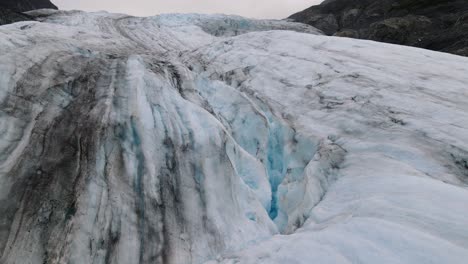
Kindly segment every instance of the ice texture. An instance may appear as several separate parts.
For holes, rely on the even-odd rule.
[[[27,13],[43,22],[22,22],[0,27],[0,264],[72,263],[248,263],[456,263],[465,264],[468,256],[468,58],[413,48],[367,41],[323,36],[320,31],[305,25],[285,21],[256,20],[224,15],[172,14],[141,18],[103,12],[39,10]]]

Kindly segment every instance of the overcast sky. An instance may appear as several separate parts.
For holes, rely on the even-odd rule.
[[[75,9],[90,11],[96,11],[105,10],[110,12],[123,13],[139,16],[148,16],[163,13],[216,13],[233,14],[256,18],[276,18],[280,19],[285,18],[294,13],[321,2],[323,0],[200,0],[196,1],[184,0],[52,0],[59,8],[64,10]]]

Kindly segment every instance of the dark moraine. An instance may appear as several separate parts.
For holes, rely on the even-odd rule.
[[[0,25],[3,25],[23,21],[33,20],[31,17],[23,13],[24,12],[33,10],[46,8],[51,9],[57,9],[57,6],[56,6],[48,0],[0,0]]]
[[[418,47],[433,50],[468,56],[468,1],[464,0],[326,0],[322,4],[311,7],[290,17],[293,20],[311,25],[318,28],[328,35],[367,39],[384,42]]]

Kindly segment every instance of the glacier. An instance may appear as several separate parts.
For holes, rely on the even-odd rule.
[[[268,263],[467,263],[468,249],[468,58],[408,47],[358,40],[325,36],[313,27],[288,21],[258,20],[223,15],[169,14],[143,18],[103,12],[89,13],[78,11],[36,10],[27,13],[42,22],[21,22],[0,27],[0,262],[5,264],[68,263]]]

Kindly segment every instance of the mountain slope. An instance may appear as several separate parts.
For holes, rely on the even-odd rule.
[[[0,263],[312,263],[462,263],[468,256],[468,188],[468,159],[467,58],[401,46],[324,36],[306,25],[279,21],[250,20],[239,17],[216,15],[164,15],[146,18],[138,18],[115,14],[54,11],[29,12],[47,23],[25,22],[0,27]]]
[[[29,16],[21,12],[45,8],[54,9],[58,8],[48,0],[33,1],[27,0],[22,0],[18,1],[14,0],[0,0],[0,25],[3,25],[23,21],[27,21],[34,20]]]
[[[319,5],[311,7],[290,17],[291,19],[311,25],[323,30],[326,34],[356,38],[367,39],[385,42],[418,47],[468,56],[468,3],[463,0],[382,0],[375,1],[365,0],[328,0]]]
[[[57,6],[56,6],[48,0],[0,0],[0,7],[2,7],[18,12],[24,12],[39,9],[57,9]]]
[[[12,11],[12,10],[1,7],[0,8],[0,25],[3,25],[18,22],[23,21],[27,21],[32,20],[32,18],[24,14]]]

